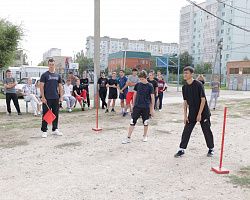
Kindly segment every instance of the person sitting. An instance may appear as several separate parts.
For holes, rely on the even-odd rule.
[[[79,103],[82,109],[83,112],[84,110],[85,105],[87,98],[87,92],[80,83],[80,79],[76,79],[76,84],[73,88],[73,93],[76,99]]]
[[[67,108],[68,112],[72,112],[72,109],[75,104],[76,100],[74,96],[72,96],[73,90],[73,85],[71,84],[71,80],[68,79],[66,82],[67,83],[63,86],[64,88],[64,93],[63,98],[65,102],[66,100]]]
[[[36,94],[35,91],[36,91],[35,87],[32,83],[32,79],[30,78],[28,78],[28,80],[27,84],[23,86],[22,91],[23,89],[24,100],[28,102],[29,100],[30,102],[34,112],[34,116],[40,115],[42,113],[38,112],[37,105],[37,104],[42,105],[41,101],[40,103],[39,101],[35,94]]]

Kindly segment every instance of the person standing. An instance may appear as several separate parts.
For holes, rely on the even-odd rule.
[[[17,96],[15,87],[17,84],[15,80],[16,79],[12,77],[12,72],[10,70],[6,70],[6,77],[3,82],[6,94],[6,99],[7,111],[10,116],[11,114],[11,106],[10,104],[11,100],[12,100],[17,111],[18,115],[22,115],[19,104],[18,100],[18,96]]]
[[[220,92],[220,84],[218,80],[218,77],[215,77],[215,80],[211,82],[211,86],[212,90],[209,104],[209,106],[210,110],[213,102],[213,98],[214,99],[214,103],[213,110],[217,109],[216,108],[217,100],[219,96]]]
[[[159,100],[159,110],[160,112],[162,111],[163,99],[165,90],[166,92],[167,86],[164,80],[163,81],[163,77],[164,76],[160,75],[158,77],[158,98],[156,100],[156,105],[158,100]]]
[[[108,80],[107,88],[109,88],[108,103],[108,108],[106,109],[106,113],[110,112],[109,111],[110,105],[112,100],[112,107],[111,112],[115,112],[114,107],[115,107],[115,103],[118,96],[118,90],[117,92],[118,84],[116,72],[112,72],[112,78]]]
[[[148,80],[147,81],[152,84],[153,88],[154,88],[155,100],[156,101],[155,104],[155,108],[154,108],[155,110],[157,105],[156,105],[158,98],[158,79],[157,77],[157,81],[154,76],[154,72],[152,70],[149,74]]]
[[[87,105],[89,110],[90,108],[90,103],[89,88],[89,78],[88,78],[86,73],[87,72],[83,73],[83,77],[84,78],[80,79],[80,83],[83,87],[84,91],[85,89],[87,93]]]
[[[69,79],[65,82],[67,83],[62,87],[64,88],[64,92],[63,99],[66,101],[67,107],[68,112],[72,112],[72,110],[75,104],[76,100],[74,96],[73,95],[73,85],[71,85],[71,81]]]
[[[124,104],[128,91],[128,87],[126,85],[128,79],[127,78],[125,75],[125,74],[124,70],[120,70],[119,74],[120,76],[118,80],[118,88],[120,95],[119,93],[120,102],[122,110],[122,115],[125,111],[125,102]]]
[[[99,96],[102,102],[102,109],[106,109],[105,108],[107,109],[106,97],[107,95],[107,86],[106,88],[108,81],[109,80],[105,77],[105,73],[101,73],[101,77],[98,80],[99,92]]]
[[[122,141],[122,144],[126,144],[131,142],[131,136],[138,119],[141,117],[143,122],[144,127],[143,142],[147,142],[147,138],[149,121],[150,115],[154,116],[154,107],[155,99],[154,90],[152,84],[148,83],[147,78],[147,74],[143,69],[139,74],[139,76],[140,82],[136,84],[134,88],[133,101],[134,106],[133,107],[132,117],[131,120],[127,137],[126,139]]]
[[[47,113],[49,107],[52,111],[56,117],[52,124],[52,134],[55,135],[62,136],[63,134],[59,131],[58,127],[59,109],[59,102],[63,102],[63,89],[61,76],[55,72],[55,63],[54,59],[50,59],[48,60],[48,64],[49,70],[41,75],[40,84],[41,99],[43,103],[43,118],[46,113]],[[46,121],[42,119],[42,124],[41,131],[43,132],[42,137],[45,138],[47,137],[47,129],[48,131],[47,125],[48,125]]]
[[[199,122],[201,126],[206,142],[208,149],[207,157],[212,157],[214,154],[214,143],[213,134],[211,130],[210,113],[202,83],[198,81],[193,79],[194,68],[188,66],[184,68],[184,79],[186,83],[182,88],[183,97],[184,101],[184,122],[185,126],[182,135],[181,144],[180,142],[179,151],[175,155],[175,157],[181,157],[185,153],[184,151],[187,147],[191,134],[197,122]]]
[[[138,71],[138,70],[134,68],[132,71],[132,75],[129,75],[128,78],[126,85],[127,88],[128,86],[128,92],[126,98],[126,106],[125,110],[123,114],[123,118],[124,117],[127,115],[127,111],[129,107],[131,111],[132,110],[131,105],[131,104],[133,101],[134,89],[135,85],[139,82],[139,79],[137,75]]]

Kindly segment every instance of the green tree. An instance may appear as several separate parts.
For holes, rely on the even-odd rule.
[[[187,52],[183,52],[185,53],[180,54],[180,72],[182,73],[184,67],[187,66],[191,66],[193,63],[193,57]]]
[[[47,64],[48,66],[47,61],[42,61],[37,65],[40,66],[47,66]]]
[[[19,26],[15,25],[8,21],[1,19],[0,20],[0,68],[6,67],[12,64],[15,58],[17,48],[20,41],[22,37],[23,33],[22,28]]]
[[[211,74],[212,72],[212,64],[210,63],[199,63],[201,64],[197,64],[195,67],[195,73],[198,74]]]
[[[81,75],[84,71],[88,70],[92,70],[90,71],[94,70],[94,66],[93,59],[85,57],[83,51],[81,51],[77,53],[76,56],[75,62],[78,63],[79,63],[79,72]]]

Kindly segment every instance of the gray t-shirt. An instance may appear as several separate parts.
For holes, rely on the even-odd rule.
[[[213,94],[214,93],[215,93],[219,92],[220,83],[216,81],[213,81],[211,84]]]
[[[128,78],[127,82],[131,82],[136,84],[140,81],[139,80],[138,76],[129,75]],[[134,87],[136,86],[129,86],[128,88],[128,92],[134,92]]]
[[[11,78],[13,77],[4,79],[4,84],[8,84],[7,85],[11,83],[15,83],[15,81],[16,83],[15,78]],[[7,93],[16,93],[16,91],[15,87],[11,88],[6,88],[5,91]]]

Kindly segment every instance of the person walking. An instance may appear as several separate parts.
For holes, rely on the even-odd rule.
[[[167,89],[167,86],[164,80],[163,81],[163,77],[164,76],[160,75],[158,77],[158,96],[156,100],[156,101],[156,105],[158,101],[159,99],[159,112],[163,111],[162,110],[163,101],[164,93]],[[156,107],[158,105],[154,106]]]
[[[214,99],[214,103],[213,110],[217,109],[216,108],[217,102],[220,92],[220,83],[218,79],[218,77],[215,77],[214,81],[211,82],[211,89],[212,89],[209,105],[210,110],[213,102]]]
[[[184,101],[184,122],[185,126],[182,135],[181,141],[178,152],[175,155],[175,157],[180,157],[185,154],[184,150],[186,149],[192,132],[197,122],[199,122],[201,126],[206,142],[208,149],[207,157],[212,157],[214,154],[214,143],[213,134],[211,130],[210,113],[205,94],[204,89],[201,82],[193,79],[194,69],[189,66],[184,68],[184,79],[186,83],[182,88],[183,97]]]
[[[99,92],[99,96],[102,102],[102,109],[106,109],[105,108],[107,109],[106,97],[107,95],[107,87],[106,87],[108,83],[108,79],[105,77],[105,73],[101,73],[101,77],[98,80]]]
[[[50,108],[56,117],[52,124],[52,133],[53,135],[62,136],[63,134],[59,131],[58,127],[59,109],[59,102],[63,102],[63,89],[61,76],[55,72],[55,62],[52,58],[48,60],[48,64],[49,70],[41,75],[40,84],[41,99],[43,103],[43,118],[46,113]],[[42,119],[42,124],[41,129],[43,138],[47,138],[47,129],[48,131],[47,125],[48,125],[46,121]]]
[[[19,104],[18,100],[18,96],[17,96],[15,87],[17,84],[15,78],[12,77],[12,72],[10,70],[6,70],[6,77],[3,82],[4,83],[4,87],[6,95],[6,99],[7,111],[10,116],[11,114],[11,106],[10,104],[11,100],[12,100],[17,111],[18,115],[22,115]]]

